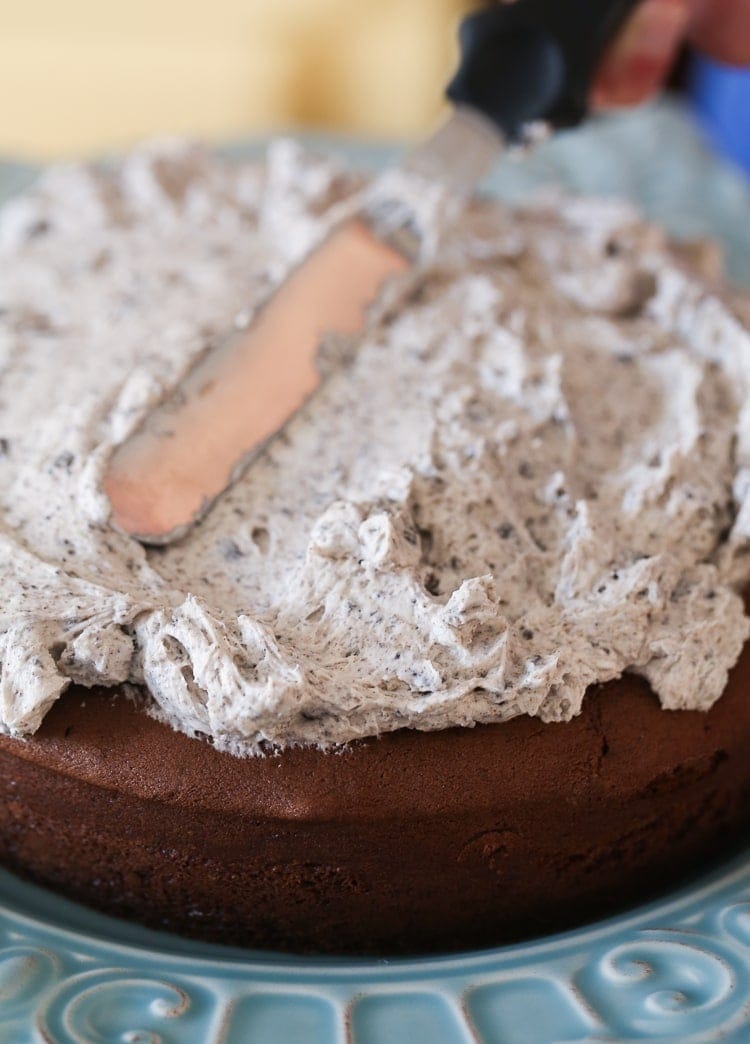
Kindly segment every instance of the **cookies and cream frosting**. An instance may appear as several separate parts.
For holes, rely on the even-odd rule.
[[[362,179],[285,141],[272,146],[265,163],[230,163],[182,143],[145,145],[113,167],[56,167],[0,212],[0,725],[11,734],[31,734],[67,684],[147,687],[153,712],[180,730],[209,737],[221,749],[245,755],[272,745],[335,743],[402,727],[432,729],[502,720],[523,713],[557,721],[577,714],[588,686],[632,671],[648,679],[665,708],[708,708],[717,698],[750,630],[739,592],[750,579],[750,337],[731,307],[681,264],[664,237],[624,202],[554,196],[518,209],[478,198],[443,225],[437,196],[424,205],[431,233],[429,261],[389,285],[358,346],[330,342],[322,346],[323,387],[189,536],[171,547],[146,549],[112,525],[100,478],[112,452],[238,314],[250,312],[365,189]]]

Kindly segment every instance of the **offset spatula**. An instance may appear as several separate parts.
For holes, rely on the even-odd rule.
[[[256,313],[249,325],[233,328],[221,343],[200,359],[180,384],[112,455],[103,481],[117,526],[146,544],[166,544],[184,535],[311,396],[322,381],[315,362],[322,337],[329,332],[354,338],[365,326],[367,311],[388,279],[414,265],[420,256],[421,236],[418,219],[407,204],[393,197],[386,177],[375,183],[364,208],[335,228],[288,276]],[[585,118],[591,81],[601,54],[638,0],[516,0],[470,15],[460,26],[461,61],[446,93],[456,108],[434,135],[405,158],[401,166],[437,182],[460,195],[468,196],[491,168],[505,143],[523,140],[527,128],[541,121],[552,127],[572,126]]]

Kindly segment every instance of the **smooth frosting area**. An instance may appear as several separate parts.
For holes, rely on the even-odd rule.
[[[587,687],[633,671],[648,678],[665,708],[708,708],[718,697],[750,631],[739,593],[750,579],[750,338],[733,307],[684,267],[663,236],[624,202],[552,196],[518,210],[478,198],[443,223],[439,197],[423,208],[430,247],[425,264],[390,283],[358,345],[329,340],[321,346],[322,388],[194,530],[174,546],[146,549],[113,526],[100,480],[110,454],[238,315],[252,311],[305,253],[368,190],[361,177],[280,141],[263,164],[233,164],[177,142],[146,146],[111,168],[57,167],[0,212],[0,724],[15,735],[33,732],[65,685],[146,685],[156,715],[235,754],[300,743],[327,745],[399,728],[437,729],[530,715],[564,721],[579,712]]]

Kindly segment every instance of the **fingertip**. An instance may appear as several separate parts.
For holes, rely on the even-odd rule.
[[[750,64],[750,0],[692,0],[692,13],[689,38],[691,43],[698,49],[710,57],[725,63],[740,66]]]
[[[631,17],[603,58],[592,88],[591,101],[594,108],[607,108],[639,104],[658,91],[668,73],[686,31],[689,15],[685,0],[644,0]]]

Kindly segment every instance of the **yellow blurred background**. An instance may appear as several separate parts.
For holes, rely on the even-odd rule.
[[[414,136],[428,128],[440,112],[443,85],[454,61],[456,26],[460,12],[471,5],[465,0],[63,0],[0,0],[0,153],[42,158],[90,153],[122,146],[147,135],[168,132],[225,140],[280,129],[313,128],[384,137]]]

